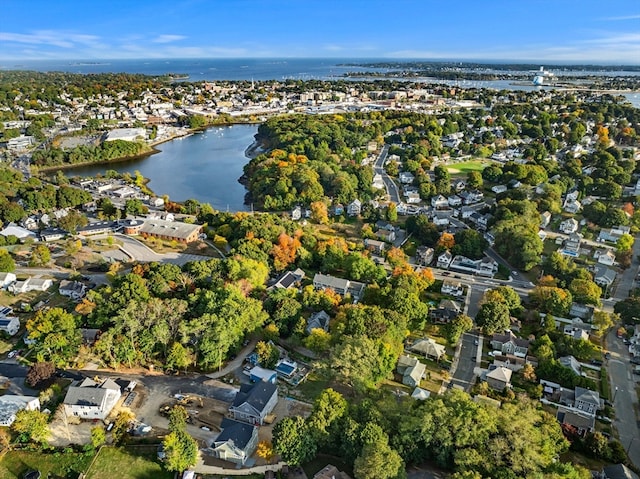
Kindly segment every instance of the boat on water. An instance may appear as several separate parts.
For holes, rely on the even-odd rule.
[[[556,76],[551,72],[545,71],[542,65],[539,70],[535,74],[532,81],[533,85],[538,86],[542,86],[546,81],[553,80]]]

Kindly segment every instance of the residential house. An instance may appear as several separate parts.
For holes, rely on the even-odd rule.
[[[301,206],[297,205],[292,209],[291,214],[291,219],[295,221],[297,221],[301,219],[303,211]]]
[[[259,382],[252,385],[242,385],[233,402],[229,409],[231,414],[234,419],[252,424],[260,425],[264,424],[265,418],[272,411],[276,404],[278,399],[278,389],[276,385],[270,382]]]
[[[404,355],[400,355],[396,370],[402,377],[402,384],[412,387],[418,387],[427,367],[416,358]]]
[[[8,287],[8,290],[14,294],[18,294],[25,293],[32,291],[40,291],[42,292],[48,290],[53,284],[53,280],[49,279],[46,279],[29,277],[25,280],[21,281],[17,281]]]
[[[271,383],[275,384],[277,379],[277,373],[275,370],[259,367],[261,366],[255,366],[247,372],[250,380],[253,383],[257,383],[264,382]]]
[[[464,190],[467,186],[466,182],[464,180],[458,179],[459,180],[455,180],[452,182],[452,186],[453,190],[458,192]]]
[[[400,172],[399,175],[399,181],[404,184],[409,184],[413,183],[414,179],[414,175],[412,173],[408,172]]]
[[[314,475],[312,479],[351,479],[346,473],[340,471],[334,466],[329,464]]]
[[[583,323],[580,319],[576,319],[570,324],[566,324],[563,329],[563,333],[577,340],[581,339],[588,340],[591,329],[591,325]]]
[[[396,236],[395,231],[390,231],[386,229],[379,229],[374,233],[379,239],[389,243],[391,243],[396,240]]]
[[[428,313],[431,320],[442,323],[447,323],[462,313],[462,305],[458,302],[446,299],[442,299],[439,304],[437,308],[431,308]]]
[[[437,267],[443,269],[448,269],[450,265],[453,258],[452,254],[447,250],[446,249],[437,259]]]
[[[424,354],[425,357],[433,359],[437,361],[446,354],[446,348],[435,341],[431,338],[426,338],[418,339],[408,348],[410,351],[419,353]]]
[[[364,239],[364,244],[366,249],[376,254],[381,255],[383,254],[387,246],[387,243],[383,241],[368,239]]]
[[[238,464],[244,465],[256,450],[258,442],[258,428],[253,425],[224,418],[221,425],[222,432],[211,445],[212,452],[215,457]]]
[[[78,281],[62,280],[59,285],[59,293],[64,296],[66,296],[76,301],[79,301],[86,295],[87,291],[86,285]]]
[[[574,232],[569,235],[569,239],[565,240],[562,247],[561,254],[568,256],[574,257],[578,257],[580,254],[580,249],[582,238],[580,234]]]
[[[596,249],[593,256],[599,264],[610,266],[614,265],[616,259],[616,255],[612,250],[608,249]]]
[[[433,216],[432,220],[433,224],[439,227],[445,227],[449,225],[451,216],[448,211],[446,214],[441,211],[436,211]]]
[[[563,209],[571,214],[575,214],[579,212],[582,207],[581,203],[577,199],[579,195],[578,191],[574,191],[567,194],[563,205]]]
[[[434,256],[434,249],[426,246],[419,246],[416,251],[416,263],[423,266],[429,266],[433,260]]]
[[[465,273],[489,277],[493,277],[498,269],[498,264],[490,258],[486,257],[480,260],[473,260],[461,255],[457,255],[452,260],[449,266],[449,269]]]
[[[298,268],[293,271],[287,271],[280,276],[277,280],[270,288],[275,289],[289,289],[298,286],[304,278],[305,274],[303,270]]]
[[[562,404],[578,410],[590,415],[595,416],[598,410],[602,409],[604,405],[597,391],[593,391],[582,387],[576,387],[575,390],[567,389],[561,389],[560,400],[558,401]]]
[[[292,379],[299,370],[298,363],[285,358],[279,360],[276,365],[276,372],[278,376],[288,380]]]
[[[464,290],[462,283],[456,281],[448,280],[444,280],[441,289],[441,293],[444,294],[454,296],[463,296]]]
[[[15,274],[14,273],[6,272],[0,272],[0,288],[6,288],[16,282],[17,278]]]
[[[477,190],[472,191],[465,191],[458,193],[458,197],[462,198],[463,204],[468,205],[480,202],[484,199],[484,194]]]
[[[540,227],[543,229],[547,227],[550,223],[552,218],[552,214],[548,211],[546,211],[541,214],[541,220]]]
[[[499,350],[504,354],[515,355],[513,356],[524,358],[527,356],[529,345],[529,341],[515,336],[512,331],[508,330],[507,329],[506,334],[494,334],[491,341],[492,348]]]
[[[82,419],[92,419],[104,420],[109,414],[121,396],[121,391],[119,386],[111,379],[107,379],[99,383],[87,378],[77,386],[73,386],[69,387],[63,402],[66,416],[76,416]]]
[[[15,223],[9,223],[4,229],[0,230],[0,235],[6,237],[10,236],[14,236],[18,238],[21,242],[27,238],[31,238],[36,239],[36,234],[34,232],[22,227],[15,225]]]
[[[560,424],[566,428],[573,429],[578,435],[583,436],[588,432],[593,432],[595,429],[595,416],[583,413],[575,410],[560,406],[557,411],[556,418]]]
[[[576,374],[579,376],[581,375],[581,366],[574,356],[570,355],[568,356],[564,356],[558,359],[558,361],[562,366],[572,370]]]
[[[416,387],[412,393],[410,398],[417,400],[425,400],[429,398],[431,393],[430,391],[423,389],[419,387]]]
[[[510,369],[500,366],[490,371],[486,375],[486,380],[489,386],[493,389],[498,391],[502,391],[506,388],[510,388],[511,386],[510,380],[512,376],[512,372]]]
[[[453,196],[448,197],[447,201],[448,201],[449,206],[454,207],[463,205],[462,204],[462,200],[459,196],[455,195],[451,195]]]
[[[0,331],[4,331],[6,333],[10,336],[14,336],[19,331],[20,327],[20,320],[16,317],[0,316]]]
[[[359,299],[363,293],[365,288],[365,284],[358,282],[335,277],[318,273],[314,275],[313,283],[314,289],[330,289],[342,296],[349,294],[355,299]]]
[[[16,418],[16,413],[21,410],[40,410],[40,403],[38,397],[7,394],[0,396],[0,426],[8,427],[12,425]]]
[[[447,208],[449,207],[449,203],[447,199],[447,198],[442,195],[438,195],[431,198],[431,206],[436,209]]]
[[[40,237],[44,242],[56,241],[64,238],[68,233],[64,230],[60,228],[48,228],[40,231]]]
[[[378,219],[375,224],[376,229],[380,230],[395,231],[396,229],[394,225],[385,221],[379,220]]]
[[[595,269],[594,282],[605,289],[611,286],[615,280],[617,275],[615,270],[601,266],[596,265],[594,269]]]
[[[347,207],[347,212],[348,216],[358,216],[361,214],[362,204],[360,200],[356,199],[354,201],[350,203]]]
[[[337,203],[333,205],[332,210],[332,215],[335,216],[339,216],[343,214],[344,214],[344,207],[341,203]]]
[[[312,329],[323,329],[326,333],[329,329],[329,325],[330,317],[324,310],[318,312],[314,312],[308,319],[306,329],[307,334],[311,334]]]
[[[571,318],[579,318],[585,321],[590,321],[593,315],[595,308],[592,306],[579,303],[573,302],[570,309],[569,316]]]
[[[579,225],[578,221],[576,219],[572,218],[568,218],[560,223],[559,230],[565,234],[569,234],[577,232]]]
[[[372,187],[375,189],[385,190],[385,185],[384,180],[381,174],[377,173],[375,173],[372,182]]]
[[[621,236],[625,234],[630,234],[630,227],[626,226],[615,226],[609,229],[602,229],[600,232],[597,240],[600,242],[609,242],[616,243]]]
[[[491,188],[491,191],[495,193],[496,194],[500,194],[506,192],[508,189],[506,185],[496,185]]]

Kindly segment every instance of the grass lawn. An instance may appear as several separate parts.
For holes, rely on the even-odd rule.
[[[157,446],[153,446],[126,447],[119,448],[113,447],[103,447],[98,454],[95,460],[85,475],[86,479],[110,479],[114,478],[123,479],[172,479],[174,474],[163,469],[156,458],[157,450]]]
[[[447,169],[451,175],[457,175],[461,174],[465,175],[472,171],[481,171],[492,162],[485,160],[472,160],[468,161],[447,165]]]
[[[323,390],[329,387],[329,380],[321,377],[319,375],[312,371],[304,382],[303,382],[296,387],[297,390],[306,400],[311,401],[315,400],[320,394]]]
[[[44,478],[49,477],[72,478],[74,479],[87,468],[93,456],[86,456],[80,453],[63,453],[59,452],[49,453],[44,453],[32,451],[10,451],[0,459],[0,476],[4,479],[21,479],[25,473],[31,470],[39,470]]]

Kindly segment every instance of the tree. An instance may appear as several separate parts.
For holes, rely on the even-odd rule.
[[[35,340],[35,344],[31,346],[36,352],[36,356],[39,361],[49,360],[58,365],[65,365],[67,361],[76,356],[81,342],[81,335],[73,316],[60,308],[50,308],[52,309],[38,311],[34,317],[28,320],[26,326],[29,338]]]
[[[43,244],[38,244],[34,249],[28,266],[44,266],[48,264],[51,260],[51,254],[47,246]]]
[[[48,417],[45,413],[35,410],[27,410],[23,409],[18,411],[11,427],[13,431],[17,434],[19,442],[33,442],[41,444],[45,444],[49,438]]]
[[[454,235],[450,233],[444,232],[440,235],[440,237],[437,243],[437,246],[447,249],[452,249],[456,243],[456,241]]]
[[[131,422],[133,421],[135,417],[133,413],[129,410],[123,409],[118,414],[114,422],[114,426],[112,430],[112,435],[114,443],[118,445],[123,443],[127,436],[129,431]]]
[[[309,428],[320,445],[328,439],[330,427],[339,420],[347,413],[348,407],[347,402],[341,394],[330,388],[322,391],[319,397],[316,399],[312,413],[307,422]]]
[[[571,293],[565,289],[547,286],[536,286],[529,294],[530,299],[538,308],[540,312],[550,313],[557,316],[564,317],[568,314],[573,300]]]
[[[319,224],[328,224],[329,222],[327,205],[321,201],[317,201],[310,204],[311,214],[311,220]]]
[[[264,441],[260,441],[257,446],[256,453],[257,456],[262,458],[269,464],[270,464],[275,455],[275,451],[271,442],[266,440]]]
[[[452,249],[452,253],[455,255],[462,255],[472,259],[481,259],[484,255],[484,253],[488,246],[488,242],[484,238],[482,234],[477,231],[470,229],[463,229],[455,234],[455,245]]]
[[[310,334],[303,340],[304,346],[316,353],[321,353],[326,351],[329,349],[331,340],[331,334],[327,332],[320,328],[313,328]]]
[[[599,305],[602,294],[602,289],[594,281],[583,279],[574,279],[569,286],[569,290],[573,296],[574,301],[586,304]]]
[[[170,349],[165,362],[166,366],[170,369],[180,370],[184,369],[185,371],[193,362],[193,358],[190,351],[178,342],[174,342]]]
[[[140,216],[148,212],[148,208],[144,205],[140,199],[128,199],[125,203],[125,212],[130,215],[136,216]]]
[[[536,379],[535,371],[534,367],[529,363],[526,363],[523,368],[522,370],[522,374],[524,379],[529,382],[535,383],[537,378]]]
[[[261,366],[267,369],[271,369],[275,368],[275,367],[280,355],[280,352],[276,346],[271,343],[268,343],[263,341],[259,341],[256,345],[255,349],[258,356],[258,359]]]
[[[26,380],[29,386],[37,390],[41,384],[45,382],[53,376],[55,372],[55,365],[51,362],[35,362],[29,369],[27,373]]]
[[[273,446],[275,451],[281,456],[284,461],[293,466],[298,466],[306,462],[315,456],[317,448],[313,435],[309,433],[308,428],[303,418],[299,416],[293,417],[285,417],[273,427]]]
[[[398,220],[397,206],[395,203],[391,202],[387,208],[386,214],[388,222],[389,221],[394,222]]]
[[[165,467],[170,471],[181,472],[195,465],[198,459],[198,445],[195,439],[188,434],[183,428],[172,432],[165,437],[163,444],[165,455]]]
[[[469,188],[476,189],[481,189],[483,186],[483,180],[482,175],[480,172],[476,171],[472,171],[467,174],[467,184]]]
[[[104,426],[99,425],[91,428],[91,443],[94,448],[98,448],[103,445],[106,441],[106,432]]]
[[[629,234],[626,234],[626,233],[619,237],[616,245],[618,253],[619,252],[623,252],[631,250],[632,247],[634,243],[634,237]]]
[[[458,341],[463,333],[468,331],[473,328],[473,320],[469,316],[461,314],[457,316],[447,324],[444,328],[445,336],[450,345],[456,345]]]
[[[15,269],[15,262],[9,252],[3,249],[0,249],[0,272],[13,272]]]
[[[609,328],[614,327],[614,322],[610,314],[604,311],[599,310],[594,312],[592,323],[596,328],[598,336],[603,336]]]
[[[483,327],[484,333],[489,335],[509,328],[510,324],[510,316],[508,307],[505,303],[492,301],[493,302],[485,302],[481,307],[476,317],[476,321],[478,325]]]
[[[354,466],[354,474],[357,479],[390,479],[397,478],[404,469],[404,462],[398,453],[390,447],[387,441],[380,441],[377,443],[369,444],[365,444],[361,453],[355,461]]]

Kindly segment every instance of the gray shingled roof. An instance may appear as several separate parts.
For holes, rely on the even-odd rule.
[[[277,390],[277,385],[269,382],[260,382],[250,386],[242,385],[233,402],[232,407],[237,408],[246,402],[259,412],[263,411],[266,405],[269,400]]]

